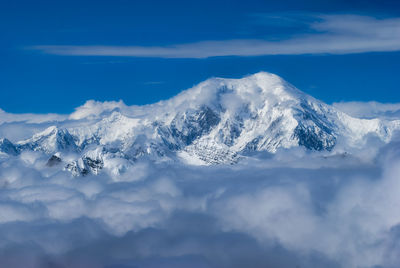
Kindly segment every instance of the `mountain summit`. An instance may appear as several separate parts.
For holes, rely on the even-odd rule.
[[[146,158],[156,161],[182,161],[194,164],[231,164],[239,161],[241,157],[253,152],[265,151],[273,153],[282,148],[289,148],[300,146],[312,151],[326,151],[341,150],[350,151],[355,148],[361,148],[369,137],[375,137],[383,142],[389,142],[394,131],[400,128],[400,120],[385,121],[380,119],[360,119],[352,117],[302,92],[278,76],[263,71],[240,79],[211,78],[193,87],[168,100],[145,106],[126,106],[122,102],[104,103],[89,102],[79,109],[66,120],[35,134],[32,138],[11,144],[7,139],[0,148],[5,153],[11,152],[15,154],[26,150],[41,151],[50,156],[57,153],[62,158],[66,154],[71,160],[63,166],[77,175],[91,173],[97,174],[103,168],[118,174],[141,158]]]

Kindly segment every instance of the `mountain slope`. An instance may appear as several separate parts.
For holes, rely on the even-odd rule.
[[[11,155],[16,155],[18,154],[18,150],[16,146],[7,139],[3,138],[1,139],[0,140],[0,153],[3,153]]]
[[[154,161],[183,161],[194,164],[232,164],[238,161],[242,156],[255,151],[267,151],[273,153],[279,149],[300,146],[316,151],[331,151],[336,149],[339,143],[342,150],[350,151],[354,148],[361,148],[368,137],[372,136],[387,143],[396,130],[400,128],[400,120],[385,121],[378,119],[360,119],[352,117],[300,91],[276,75],[263,72],[240,79],[229,79],[215,78],[207,80],[169,100],[150,105],[129,107],[119,103],[107,107],[99,112],[97,106],[95,115],[85,106],[85,116],[77,116],[76,112],[69,120],[59,122],[57,127],[51,127],[27,140],[16,142],[16,152],[27,150],[41,151],[49,155],[57,153],[66,154],[75,154],[75,159],[64,167],[75,175],[91,173],[98,174],[104,167],[117,175],[140,158],[148,158]]]

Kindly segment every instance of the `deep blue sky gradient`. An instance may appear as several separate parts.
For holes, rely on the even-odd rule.
[[[400,52],[370,53],[339,55],[265,56],[251,57],[217,57],[205,59],[173,59],[113,57],[62,56],[44,54],[27,48],[37,45],[123,45],[158,46],[207,40],[246,39],[259,39],[272,35],[278,38],[284,38],[298,31],[305,31],[303,24],[290,24],[282,26],[282,21],[260,21],[259,14],[296,14],[319,13],[400,17],[400,1],[394,1],[197,1],[16,1],[0,1],[0,94],[0,108],[8,112],[69,113],[89,99],[104,101],[121,99],[127,104],[145,104],[168,98],[209,77],[239,77],[262,70],[278,74],[302,90],[326,102],[358,100],[363,101],[400,102]]]

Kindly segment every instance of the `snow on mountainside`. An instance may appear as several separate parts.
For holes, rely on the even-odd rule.
[[[350,151],[355,148],[362,148],[368,137],[374,137],[384,142],[389,142],[395,130],[400,129],[400,120],[360,119],[352,117],[300,91],[276,75],[262,72],[240,79],[228,79],[216,78],[210,79],[166,101],[144,106],[126,106],[121,102],[110,102],[102,106],[90,101],[66,119],[26,140],[13,143],[5,139],[0,140],[0,152],[12,155],[26,150],[41,151],[51,156],[57,153],[63,160],[63,155],[74,158],[63,165],[64,169],[71,171],[74,175],[97,174],[104,168],[118,175],[141,158],[148,158],[154,161],[182,161],[193,164],[233,164],[248,153],[262,151],[275,152],[279,149],[302,146],[310,150],[321,151],[343,150]]]

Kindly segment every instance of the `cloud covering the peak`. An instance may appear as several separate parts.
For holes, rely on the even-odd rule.
[[[122,100],[118,101],[109,101],[101,102],[93,100],[88,100],[84,105],[77,107],[73,113],[69,115],[68,119],[75,120],[91,118],[96,118],[98,117],[102,114],[106,112],[110,112],[114,110],[117,110],[126,109],[127,106],[124,104]]]

